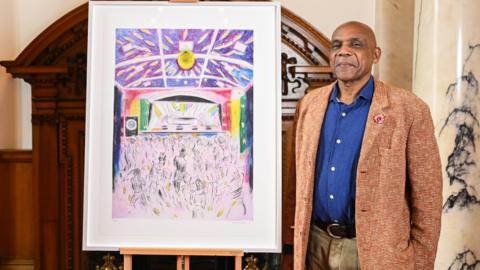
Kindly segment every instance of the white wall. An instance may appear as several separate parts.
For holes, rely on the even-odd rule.
[[[80,5],[87,2],[87,0],[6,0],[2,0],[2,2],[11,2],[13,9],[14,27],[17,38],[16,54],[18,55],[34,38],[59,18]]]
[[[56,20],[76,7],[86,2],[85,0],[1,0],[0,17],[0,60],[14,60],[31,41]],[[4,68],[0,68],[0,149],[12,148],[23,149],[28,149],[32,147],[31,140],[31,102],[31,98],[29,85],[20,80],[13,80],[10,75],[6,74]],[[326,36],[330,37],[334,29],[341,23],[352,20],[357,20],[365,23],[375,28],[375,0],[360,0],[356,1],[348,0],[280,0],[280,3],[308,21]]]
[[[14,82],[11,77],[6,75],[4,67],[0,67],[0,146],[13,146],[16,142],[15,136],[11,136],[16,132],[17,121],[11,116],[15,115],[15,106],[14,102],[18,94],[11,90],[14,86]],[[13,10],[13,1],[8,0],[2,2],[0,10],[0,59],[12,59],[15,55],[15,40],[14,33],[11,29],[14,18],[12,10]]]
[[[327,37],[331,39],[331,35],[337,26],[345,22],[354,20],[362,22],[375,29],[375,0],[292,0],[279,0],[278,2],[306,20],[314,26]]]

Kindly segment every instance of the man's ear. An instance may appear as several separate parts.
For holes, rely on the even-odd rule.
[[[374,52],[374,54],[373,63],[376,64],[379,62],[381,55],[381,49],[379,47],[375,47]]]

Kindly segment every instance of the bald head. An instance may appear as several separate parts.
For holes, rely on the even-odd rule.
[[[373,31],[368,25],[355,21],[351,21],[343,24],[336,28],[332,35],[330,57],[330,64],[337,79],[343,84],[356,85],[363,85],[370,77],[372,65],[378,62],[382,51],[377,47],[375,35]]]
[[[345,29],[352,29],[358,33],[365,35],[369,42],[371,42],[372,46],[375,47],[377,46],[376,42],[376,38],[374,33],[372,29],[367,25],[363,23],[356,21],[350,21],[345,23],[344,23],[337,27],[333,33],[332,36],[332,40],[337,32]]]

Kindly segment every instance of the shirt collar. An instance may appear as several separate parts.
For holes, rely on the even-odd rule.
[[[362,98],[367,100],[371,100],[373,96],[374,86],[374,79],[371,75],[368,81],[362,88],[357,98],[362,97]],[[337,101],[338,91],[338,83],[339,82],[335,83],[332,93],[330,97],[330,101]]]

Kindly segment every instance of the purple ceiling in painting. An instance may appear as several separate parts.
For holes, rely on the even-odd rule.
[[[237,87],[244,88],[252,84],[253,76],[253,30],[223,29],[116,29],[116,65],[115,72],[116,84],[123,88],[181,88],[185,87],[192,88],[214,88]]]

